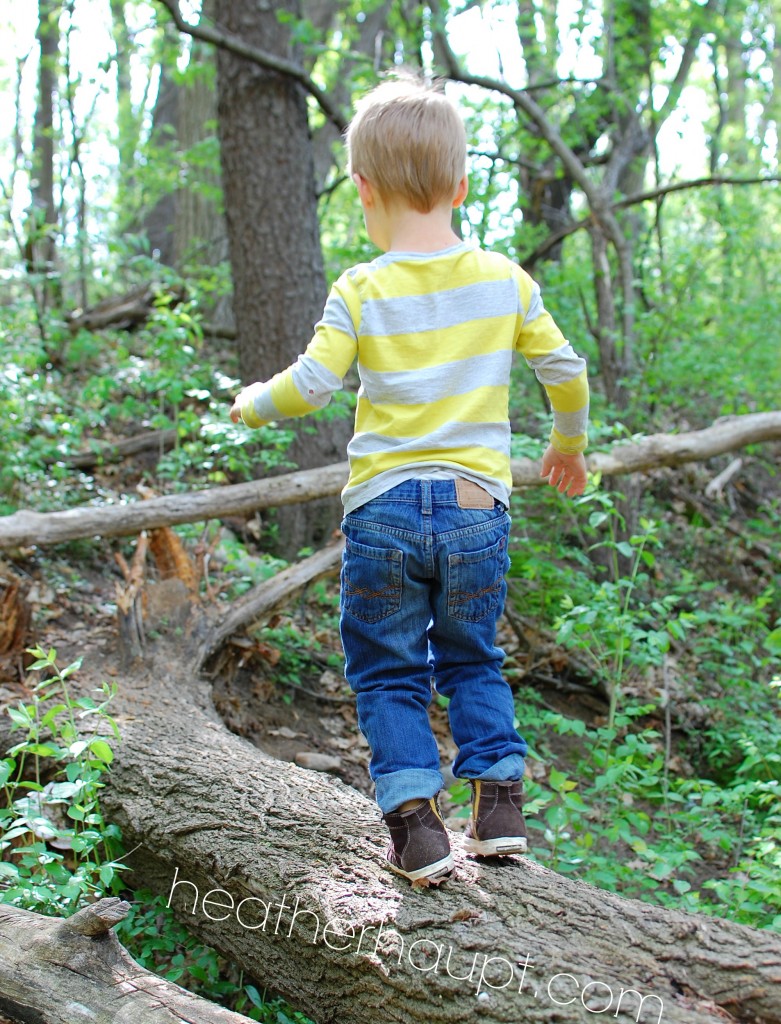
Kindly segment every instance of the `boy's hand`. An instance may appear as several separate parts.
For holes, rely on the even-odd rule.
[[[547,479],[550,485],[557,488],[559,492],[574,497],[583,493],[587,483],[587,471],[585,459],[582,453],[565,454],[558,451],[550,444],[543,455],[540,476]]]
[[[229,415],[231,420],[234,424],[238,423],[241,419],[241,415],[240,408],[238,400],[234,400],[234,402],[230,410]]]

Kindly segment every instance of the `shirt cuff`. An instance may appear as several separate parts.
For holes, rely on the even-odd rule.
[[[258,382],[243,389],[237,397],[237,401],[242,420],[247,427],[256,428],[266,425],[272,419],[260,417],[255,406],[262,405],[268,385],[262,382]]]
[[[550,442],[554,449],[563,454],[577,454],[582,452],[586,449],[588,441],[586,433],[571,438],[561,433],[554,427],[551,432],[550,438]]]

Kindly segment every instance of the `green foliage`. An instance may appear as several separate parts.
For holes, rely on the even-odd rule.
[[[588,528],[594,530],[607,524],[610,537],[590,545],[588,551],[600,549],[609,551],[612,576],[593,589],[585,603],[576,604],[568,594],[561,600],[562,614],[557,623],[557,640],[565,646],[580,650],[592,660],[595,676],[604,680],[610,697],[608,727],[613,727],[626,669],[630,665],[643,668],[661,664],[663,656],[669,651],[671,636],[683,640],[686,618],[674,618],[671,611],[679,599],[674,595],[651,601],[641,607],[635,607],[636,590],[648,581],[647,570],[654,567],[656,556],[647,548],[654,543],[659,544],[654,522],[640,517],[641,532],[622,540],[617,539],[619,529],[625,525],[610,495],[604,492],[591,492],[579,503],[595,502],[602,506],[588,516]],[[619,558],[629,563],[625,574],[620,573]]]
[[[615,495],[591,491],[570,505],[554,494],[523,502],[516,519],[528,531],[513,551],[509,595],[520,611],[557,634],[558,643],[571,650],[610,696],[607,714],[590,721],[545,704],[533,689],[523,685],[517,697],[519,729],[529,742],[533,779],[525,780],[532,854],[553,868],[626,895],[729,917],[750,925],[781,930],[779,800],[781,781],[781,721],[778,703],[781,674],[777,589],[772,586],[749,598],[700,581],[689,568],[681,568],[672,545],[673,527],[640,514],[638,534],[626,536]],[[693,714],[708,722],[706,728],[692,728],[685,719]],[[553,514],[561,517],[563,529],[550,530]],[[601,569],[590,560],[601,552]]]
[[[779,882],[778,801],[781,778],[774,755],[775,779],[750,779],[755,751],[749,750],[732,778],[722,786],[711,780],[676,776],[666,763],[664,738],[658,730],[644,724],[660,710],[653,705],[628,705],[616,715],[614,726],[585,726],[583,722],[542,706],[533,690],[520,693],[519,712],[535,758],[547,764],[545,782],[526,780],[527,812],[534,855],[557,871],[574,875],[599,886],[647,900],[728,917],[750,925],[781,930],[781,886]],[[550,748],[557,746],[554,736],[570,737],[576,751],[569,772],[558,768]]]
[[[285,454],[294,436],[288,425],[263,427],[254,432],[230,422],[227,412],[240,381],[230,375],[232,359],[224,366],[204,349],[197,298],[175,304],[172,289],[177,283],[172,278],[169,288],[162,288],[152,318],[133,337],[121,332],[107,337],[82,330],[72,336],[60,324],[58,337],[62,355],[57,366],[52,365],[44,348],[31,329],[31,317],[24,303],[0,309],[0,329],[6,329],[6,361],[0,372],[0,416],[5,424],[0,441],[0,514],[12,512],[22,504],[32,504],[41,512],[107,497],[98,473],[76,472],[68,466],[68,457],[112,439],[146,430],[174,428],[178,434],[175,446],[161,455],[148,481],[170,490],[256,478],[258,470],[292,466]]]
[[[119,740],[118,726],[107,710],[117,688],[104,682],[98,699],[71,696],[67,679],[81,667],[81,659],[61,669],[56,664],[56,651],[34,648],[29,652],[37,659],[29,668],[42,676],[33,689],[31,700],[6,708],[14,730],[24,734],[0,763],[0,783],[4,789],[0,813],[0,900],[47,914],[70,914],[96,897],[117,891],[123,866],[117,858],[121,850],[119,828],[104,821],[99,799],[104,777],[114,757],[112,743]]]
[[[255,635],[266,658],[273,667],[274,683],[286,689],[282,699],[289,703],[294,697],[296,688],[316,686],[324,671],[329,670],[341,677],[343,670],[343,658],[341,649],[337,650],[335,641],[338,636],[338,595],[329,592],[322,583],[314,583],[309,590],[307,608],[312,614],[304,618],[300,616],[285,618],[275,625],[256,630]]]
[[[128,917],[117,926],[117,933],[125,946],[142,966],[168,980],[183,986],[192,992],[264,1024],[311,1024],[309,1018],[289,1007],[281,998],[269,998],[215,950],[199,943],[175,917],[162,898],[142,889],[136,893]]]

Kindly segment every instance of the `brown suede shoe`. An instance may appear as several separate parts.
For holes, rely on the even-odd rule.
[[[382,816],[390,832],[391,841],[386,854],[387,867],[414,882],[425,879],[430,882],[437,882],[452,871],[454,860],[450,848],[449,840],[435,797],[428,800],[422,799],[419,805],[408,810],[391,812]]]
[[[463,846],[467,853],[480,856],[499,856],[527,852],[527,833],[522,811],[522,781],[495,782],[470,780],[472,787],[472,815],[465,831]]]

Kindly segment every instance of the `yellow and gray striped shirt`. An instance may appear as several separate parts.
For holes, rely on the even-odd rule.
[[[353,437],[347,449],[351,472],[342,496],[347,513],[406,479],[442,475],[472,479],[508,505],[511,486],[510,461],[509,386],[513,352],[520,351],[546,390],[555,416],[550,441],[560,452],[573,453],[585,449],[589,396],[585,361],[574,352],[543,305],[538,287],[526,273],[504,256],[459,243],[437,253],[391,252],[344,272],[332,288],[312,341],[294,364],[265,383],[250,385],[238,397],[242,418],[249,427],[258,427],[281,417],[302,416],[326,405],[357,356],[360,380]]]

